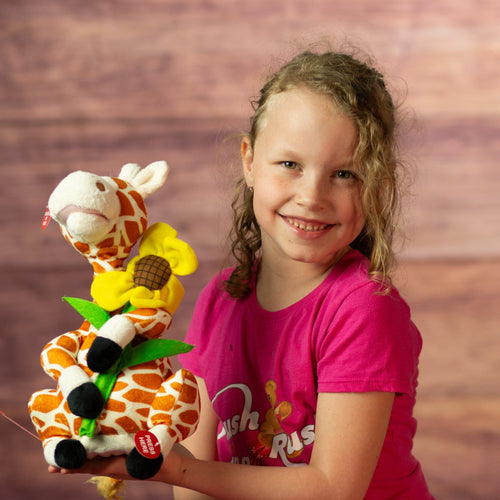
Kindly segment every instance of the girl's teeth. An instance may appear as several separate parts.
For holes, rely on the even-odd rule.
[[[305,231],[319,231],[324,229],[328,226],[326,225],[318,225],[314,226],[312,225],[306,224],[303,222],[299,222],[288,218],[288,222],[295,227]]]

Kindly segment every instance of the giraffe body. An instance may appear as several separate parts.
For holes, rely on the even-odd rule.
[[[195,430],[199,417],[199,397],[195,377],[185,369],[174,372],[167,356],[161,356],[121,368],[116,368],[127,348],[144,346],[148,339],[157,339],[169,328],[174,310],[181,298],[170,296],[170,311],[164,307],[140,307],[122,312],[110,311],[109,318],[98,328],[87,320],[77,329],[60,335],[49,342],[41,353],[41,364],[46,373],[57,382],[57,388],[38,391],[32,395],[28,405],[31,418],[42,442],[46,461],[52,465],[65,468],[79,468],[86,460],[96,456],[127,455],[127,468],[132,476],[144,479],[155,474],[174,443],[183,440]],[[147,227],[147,216],[143,199],[162,185],[166,179],[167,167],[164,162],[156,162],[143,169],[133,164],[124,165],[118,178],[101,177],[85,172],[74,172],[60,182],[49,199],[50,214],[60,225],[64,238],[92,264],[95,278],[105,273],[124,270],[123,262]],[[98,387],[101,374],[116,371],[116,380],[109,387],[109,395],[106,399]],[[154,458],[137,448],[137,434],[147,430],[147,440],[158,456]],[[82,432],[89,421],[93,422],[92,430]],[[171,294],[182,294],[182,287],[177,286]]]

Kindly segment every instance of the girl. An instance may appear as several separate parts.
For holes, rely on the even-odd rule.
[[[266,83],[256,104],[250,132],[241,141],[243,175],[235,201],[232,252],[238,265],[214,278],[200,295],[186,340],[197,348],[181,357],[181,363],[198,377],[202,399],[201,423],[195,434],[183,443],[195,457],[172,451],[155,479],[175,485],[176,499],[349,499],[431,499],[419,464],[411,452],[416,423],[413,418],[421,338],[410,318],[410,310],[391,283],[393,221],[397,201],[394,104],[378,71],[347,54],[304,52],[285,65]],[[89,461],[84,471],[125,478],[123,460],[115,459]]]

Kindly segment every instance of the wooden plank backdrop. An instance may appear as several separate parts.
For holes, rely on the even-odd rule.
[[[238,172],[237,133],[246,128],[250,112],[249,97],[256,94],[269,68],[309,44],[325,38],[340,46],[346,38],[373,53],[399,99],[405,98],[405,127],[402,146],[411,169],[409,194],[405,202],[403,227],[406,237],[396,281],[411,304],[425,343],[421,361],[420,391],[416,412],[420,424],[414,448],[436,497],[442,500],[499,499],[500,417],[498,326],[498,294],[500,279],[500,174],[497,166],[500,155],[500,53],[499,8],[497,0],[421,0],[332,2],[325,0],[276,1],[172,0],[0,0],[0,8],[0,374],[0,409],[31,429],[25,403],[33,391],[53,385],[39,367],[38,354],[47,340],[79,325],[79,318],[60,301],[62,295],[88,297],[90,267],[63,241],[54,223],[42,232],[40,224],[49,193],[62,177],[77,168],[114,176],[123,163],[167,160],[173,169],[165,187],[148,201],[152,221],[169,221],[196,250],[201,261],[199,272],[184,280],[187,294],[171,329],[173,337],[183,338],[198,291],[223,263],[229,200],[234,176]],[[6,420],[0,418],[0,479],[3,499],[98,498],[93,486],[84,484],[85,478],[47,475],[39,443]],[[168,485],[129,483],[127,499],[170,498]]]

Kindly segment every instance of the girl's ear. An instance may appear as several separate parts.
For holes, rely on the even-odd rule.
[[[242,139],[241,146],[241,154],[243,169],[243,173],[248,187],[252,187],[254,183],[253,174],[253,150],[251,144],[250,137],[246,136]]]

